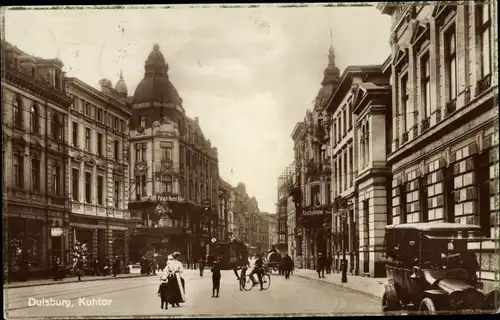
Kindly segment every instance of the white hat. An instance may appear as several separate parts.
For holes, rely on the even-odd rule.
[[[173,256],[172,255],[168,255],[168,260],[173,260]]]

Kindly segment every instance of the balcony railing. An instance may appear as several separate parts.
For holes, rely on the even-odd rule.
[[[487,75],[477,82],[476,91],[476,95],[479,95],[490,87],[491,87],[492,81],[491,82],[492,78],[490,73],[489,75]]]

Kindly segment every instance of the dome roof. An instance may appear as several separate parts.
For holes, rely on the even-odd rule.
[[[168,75],[168,66],[158,44],[155,44],[145,63],[145,74],[143,79],[136,88],[133,99],[133,103],[155,102],[172,103],[180,105],[182,104],[182,100],[173,84],[170,81]]]
[[[122,71],[120,74],[120,78],[118,82],[117,82],[115,86],[115,90],[120,93],[127,95],[128,94],[128,90],[125,82],[123,78]]]

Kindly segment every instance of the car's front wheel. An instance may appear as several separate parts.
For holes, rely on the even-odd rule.
[[[396,290],[395,289],[392,285],[388,285],[385,289],[382,299],[382,312],[386,313],[390,312],[399,311],[401,310],[401,305],[397,296]]]
[[[434,305],[433,301],[429,298],[424,298],[420,304],[420,309],[419,307],[420,314],[429,315],[435,315],[436,313],[435,305]]]

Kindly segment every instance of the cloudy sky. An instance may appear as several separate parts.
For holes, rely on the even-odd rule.
[[[221,8],[211,7],[197,8],[180,6],[173,8],[148,8],[65,10],[8,10],[4,15],[6,40],[28,53],[45,58],[57,57],[63,61],[68,76],[76,77],[97,88],[99,79],[108,78],[115,84],[122,69],[131,96],[144,74],[144,63],[154,44],[158,43],[170,67],[170,78],[182,97],[188,117],[199,117],[204,134],[218,147],[220,173],[223,179],[235,186],[240,180],[245,183],[250,196],[256,196],[262,211],[275,212],[277,178],[285,167],[293,161],[293,145],[290,135],[295,123],[303,118],[319,90],[331,40],[335,49],[337,65],[342,72],[347,65],[381,64],[390,53],[389,40],[390,18],[381,14],[374,6],[360,7],[324,7],[280,8],[273,6],[263,6],[256,8]]]

